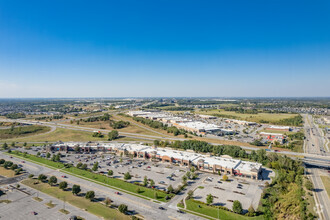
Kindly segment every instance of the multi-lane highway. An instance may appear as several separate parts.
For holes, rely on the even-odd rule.
[[[304,149],[306,153],[314,156],[305,157],[304,161],[306,165],[307,169],[307,174],[310,178],[314,186],[314,194],[316,197],[316,207],[320,218],[325,220],[330,219],[330,202],[329,197],[326,191],[321,178],[320,177],[320,171],[321,173],[320,167],[325,167],[329,170],[330,164],[328,157],[329,153],[325,150],[323,137],[318,128],[315,124],[311,115],[304,115],[305,124],[304,124],[306,140],[305,141],[305,145]],[[327,172],[326,175],[330,175]]]

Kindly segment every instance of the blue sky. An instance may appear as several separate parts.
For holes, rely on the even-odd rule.
[[[330,1],[325,0],[313,1],[287,1],[277,0],[269,1],[247,0],[227,1],[162,0],[108,1],[34,1],[0,0],[0,98],[13,97],[75,97],[208,96],[231,97],[240,96],[330,96]]]

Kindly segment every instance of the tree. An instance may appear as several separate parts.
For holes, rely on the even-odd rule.
[[[151,188],[152,187],[156,184],[155,183],[154,180],[151,179],[149,184]]]
[[[255,211],[252,205],[251,204],[248,210],[248,216],[252,216],[251,217],[255,215]]]
[[[55,161],[58,162],[60,161],[61,155],[62,154],[58,153],[55,158]]]
[[[169,185],[167,189],[168,193],[172,193],[174,190],[172,186],[173,185]]]
[[[0,165],[5,163],[5,160],[4,159],[0,159]]]
[[[65,190],[66,189],[68,185],[66,181],[61,182],[59,184],[59,188],[63,190]]]
[[[83,164],[81,168],[81,169],[86,170],[87,168],[87,164]]]
[[[105,200],[106,207],[107,206],[111,206],[111,202],[112,202],[110,198],[107,197]]]
[[[156,191],[154,194],[154,198],[157,199],[158,197],[158,195]]]
[[[158,140],[154,140],[153,144],[155,145],[153,146],[159,146],[160,145],[160,141]]]
[[[79,168],[81,168],[83,164],[80,162],[78,163],[77,163],[76,167]]]
[[[2,146],[3,149],[6,150],[8,149],[8,144],[5,142]]]
[[[93,191],[88,191],[85,196],[86,199],[93,200],[95,197],[95,192]]]
[[[13,164],[11,167],[11,170],[14,170],[18,168],[18,165],[17,164]]]
[[[124,175],[124,179],[127,180],[131,179],[131,174],[128,172],[127,171]]]
[[[92,169],[93,171],[97,171],[98,169],[98,162],[97,162],[93,165]]]
[[[48,183],[51,185],[58,183],[57,182],[57,178],[55,176],[51,176],[49,179]]]
[[[77,152],[75,153],[80,152],[81,148],[78,146],[77,145],[74,149],[74,151]]]
[[[27,145],[26,141],[25,143],[24,141],[23,146],[26,147]]]
[[[229,180],[228,179],[228,176],[227,175],[223,175],[223,178],[221,178],[225,181]]]
[[[141,191],[139,187],[136,189],[137,194],[138,193],[140,193],[140,191]]]
[[[24,169],[20,168],[15,171],[15,175],[19,175],[20,173],[20,172]]]
[[[81,190],[80,187],[80,185],[73,185],[72,189],[72,193],[75,195],[78,195]]]
[[[46,158],[50,158],[51,154],[48,152],[47,151]]]
[[[305,186],[308,190],[312,191],[310,190],[313,190],[313,183],[309,180],[307,180],[305,184]]]
[[[119,134],[117,130],[112,130],[112,131],[108,133],[108,140],[111,141],[118,138]]]
[[[144,176],[143,185],[146,186],[148,185],[148,180],[147,176]]]
[[[187,181],[187,176],[185,174],[182,178],[182,181],[183,185],[186,185]]]
[[[118,209],[120,212],[125,214],[128,210],[128,209],[127,205],[123,204],[122,204],[120,205],[119,205]]]
[[[38,176],[38,180],[43,181],[45,181],[47,178],[47,176],[43,174],[41,174]]]
[[[108,176],[112,176],[113,175],[113,171],[111,170],[108,171]]]
[[[10,168],[13,164],[13,162],[9,161],[5,161],[3,166],[5,166],[3,167],[7,169]]]
[[[193,174],[196,170],[196,168],[192,166],[190,169],[190,170]]]
[[[37,152],[37,153],[38,158],[41,154],[40,152]]]
[[[206,199],[206,203],[209,205],[213,203],[213,195],[209,194],[208,194]]]
[[[33,174],[29,174],[28,178],[33,178],[35,176]]]
[[[188,194],[187,200],[188,199],[193,198],[193,193],[195,193],[191,190],[189,190],[187,194]]]
[[[190,179],[191,179],[191,172],[188,171],[186,174],[187,178]]]
[[[11,145],[11,147],[15,147],[15,142],[12,142]]]
[[[241,214],[243,210],[242,207],[241,203],[237,200],[236,199],[233,203],[233,205],[232,210],[236,213]]]

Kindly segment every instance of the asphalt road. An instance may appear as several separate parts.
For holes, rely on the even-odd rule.
[[[59,182],[62,181],[67,181],[70,185],[76,184],[80,185],[83,191],[91,190],[95,191],[97,197],[101,197],[105,198],[108,197],[113,200],[115,204],[127,204],[130,210],[134,210],[145,217],[147,219],[160,219],[158,220],[167,219],[200,219],[202,218],[187,213],[181,214],[177,212],[176,203],[179,198],[180,202],[184,195],[180,196],[174,200],[167,203],[157,203],[127,194],[122,191],[120,196],[114,193],[120,191],[80,178],[70,175],[59,170],[54,170],[25,160],[25,163],[22,163],[22,159],[16,158],[9,158],[9,156],[4,154],[0,151],[0,157],[6,160],[10,160],[16,163],[21,164],[26,171],[35,175],[43,174],[56,176]],[[160,210],[159,208],[161,206],[167,209],[165,210]],[[190,187],[193,187],[194,185],[189,186],[185,192],[189,191]],[[63,175],[67,176],[67,178],[62,178]]]

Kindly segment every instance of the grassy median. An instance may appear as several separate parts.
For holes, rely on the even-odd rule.
[[[39,184],[35,184],[33,183],[37,181],[34,179],[27,179],[22,181],[22,183],[30,187],[61,200],[65,200],[68,203],[81,209],[86,210],[91,213],[97,216],[101,217],[105,219],[130,219],[130,217],[125,215],[121,213],[115,209],[110,208],[98,202],[91,202],[90,200],[83,198],[85,197],[77,196],[73,195],[71,191],[65,191],[61,190],[57,187],[50,186],[49,184],[45,183],[39,182]]]
[[[264,219],[263,216],[250,217],[242,215],[237,214],[232,212],[216,208],[212,206],[207,206],[209,205],[199,203],[191,199],[190,200],[186,200],[186,209],[191,211],[206,215],[214,218],[218,218],[218,217],[223,220],[233,220],[231,219],[240,220],[259,220]]]

